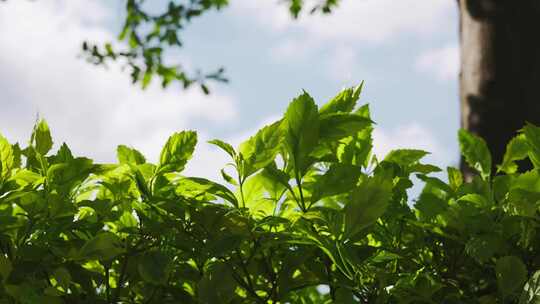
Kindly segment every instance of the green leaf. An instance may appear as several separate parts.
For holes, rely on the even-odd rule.
[[[266,216],[272,215],[272,212],[274,204],[269,200],[264,197],[264,186],[263,182],[264,176],[257,174],[247,180],[243,185],[243,197],[245,206],[254,214],[261,213]],[[239,201],[241,201],[242,194],[238,192],[236,196],[237,196]]]
[[[152,251],[146,253],[138,259],[137,270],[143,280],[148,283],[153,284],[163,285],[167,283],[171,270],[171,265],[172,261],[170,257],[159,251]]]
[[[350,238],[368,226],[374,223],[378,218],[384,214],[389,203],[392,193],[392,181],[379,176],[376,177],[368,178],[352,191],[349,201],[344,208],[345,218],[345,237]]]
[[[83,206],[79,207],[78,211],[75,215],[75,219],[76,221],[80,221],[84,220],[89,222],[96,223],[98,219],[96,211],[92,208],[87,206]]]
[[[485,208],[490,206],[493,204],[487,198],[482,195],[474,193],[469,193],[459,197],[458,201],[463,201],[473,203],[476,207],[481,208]]]
[[[138,226],[138,222],[134,215],[130,212],[126,211],[125,210],[119,218],[119,222],[123,228],[135,228]]]
[[[525,285],[522,292],[519,302],[519,304],[540,304],[540,271],[536,271],[530,278]]]
[[[447,167],[449,185],[453,190],[457,190],[463,183],[463,177],[461,171],[453,167]]]
[[[448,186],[445,182],[438,178],[429,176],[422,174],[416,174],[416,177],[426,183],[426,188],[427,186],[432,187],[441,190],[447,193],[451,193],[453,191],[452,190],[449,185]]]
[[[527,140],[530,150],[529,156],[535,168],[540,168],[540,128],[527,122],[527,125],[521,130],[525,136]]]
[[[0,133],[0,185],[11,176],[11,171],[14,166],[14,152],[12,147],[4,137]]]
[[[312,203],[316,202],[322,198],[348,192],[355,187],[362,173],[360,167],[350,165],[335,163],[322,175],[318,176],[316,181],[313,186]]]
[[[119,145],[117,148],[117,158],[119,163],[122,164],[131,164],[136,165],[143,164],[146,162],[145,158],[140,152],[133,148],[128,147],[124,145]]]
[[[71,160],[65,163],[61,163],[55,164],[49,167],[46,174],[49,183],[51,183],[58,187],[58,189],[63,193],[67,193],[74,187],[83,180],[89,175],[93,167],[92,160],[85,158],[80,157]]]
[[[518,167],[515,161],[521,160],[527,157],[529,150],[529,146],[526,138],[524,134],[520,134],[512,139],[507,145],[505,154],[503,160],[502,164],[498,166],[498,172],[502,171],[508,174],[512,174],[517,172]]]
[[[234,206],[238,206],[238,202],[234,194],[229,189],[222,185],[214,182],[207,179],[194,177],[187,178],[182,178],[179,182],[176,189],[176,193],[183,196],[196,199],[205,195],[210,194],[224,199],[229,202]]]
[[[367,167],[369,164],[370,155],[372,150],[372,145],[373,141],[371,135],[373,127],[369,127],[348,138],[341,139],[336,154],[340,162],[360,166]]]
[[[63,143],[55,155],[50,158],[51,159],[51,163],[66,163],[71,161],[75,158],[74,157],[71,151],[67,145],[66,143]]]
[[[280,127],[281,121],[278,121],[259,130],[256,135],[251,137],[239,146],[239,151],[242,155],[244,162],[243,178],[246,178],[257,171],[263,168],[273,161],[281,148],[282,136],[281,128]]]
[[[351,88],[347,88],[343,90],[331,100],[323,106],[321,108],[319,112],[321,114],[326,114],[342,112],[349,113],[353,110],[360,96],[364,83],[363,81],[360,85]]]
[[[506,297],[513,294],[522,288],[527,278],[527,270],[521,259],[515,256],[508,256],[497,259],[495,268],[497,281],[499,289],[505,298]]]
[[[438,167],[434,165],[417,163],[411,166],[410,166],[408,171],[412,173],[413,172],[418,172],[422,174],[427,174],[436,172],[440,172],[443,170]]]
[[[207,142],[209,143],[217,146],[226,152],[231,156],[231,158],[235,160],[236,158],[236,153],[233,147],[229,144],[218,139],[215,139]]]
[[[319,136],[321,140],[332,142],[349,136],[355,135],[359,132],[371,126],[373,121],[360,115],[344,113],[332,113],[334,114],[320,115],[320,131]]]
[[[31,145],[33,145],[38,153],[42,155],[46,155],[52,147],[53,143],[52,139],[48,125],[44,119],[40,119],[34,127],[31,137]]]
[[[238,186],[238,184],[236,180],[228,174],[227,173],[224,169],[221,169],[220,172],[224,180],[230,184],[237,186]]]
[[[488,179],[491,174],[492,159],[486,143],[483,139],[479,137],[474,135],[463,129],[461,129],[458,134],[460,146],[463,155],[466,161],[470,166],[478,171],[481,175],[483,179]]]
[[[121,240],[114,234],[110,232],[102,232],[86,242],[80,250],[79,254],[81,258],[86,259],[95,259],[103,261],[108,261],[123,253],[124,249]]]
[[[283,189],[288,189],[292,194],[292,188],[289,183],[290,176],[281,170],[276,167],[275,163],[272,163],[266,167],[265,167],[261,173],[262,181],[264,187],[270,194],[272,198],[277,199],[277,196],[282,193]]]
[[[419,217],[424,221],[428,221],[435,218],[438,215],[444,212],[448,207],[447,203],[443,200],[435,195],[429,192],[422,192],[418,200],[415,204],[415,208],[418,212]]]
[[[311,96],[305,92],[291,102],[286,112],[282,125],[285,130],[285,142],[289,153],[293,161],[295,170],[299,173],[304,172],[306,168],[309,164],[309,160],[308,156],[317,144],[319,137],[319,116],[316,105]]]
[[[408,149],[396,149],[387,154],[383,161],[391,162],[395,163],[401,166],[407,166],[412,165],[416,163],[424,157],[430,153],[422,150]]]
[[[366,118],[371,119],[370,109],[369,104],[364,104],[356,110],[353,112],[356,114]]]
[[[195,132],[191,131],[183,131],[174,134],[170,137],[161,152],[158,172],[162,173],[173,172],[182,172],[188,160],[192,157],[197,141],[197,136]]]
[[[9,277],[13,269],[11,261],[6,257],[2,254],[0,254],[0,277],[2,280],[2,282],[5,282]]]

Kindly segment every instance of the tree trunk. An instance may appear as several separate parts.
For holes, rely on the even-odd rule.
[[[540,0],[458,0],[460,13],[461,62],[460,85],[461,115],[461,127],[485,139],[492,155],[494,165],[501,163],[508,142],[527,121],[540,126]],[[466,175],[471,176],[470,169],[466,168],[462,159],[461,166]],[[520,169],[526,169],[527,163]]]

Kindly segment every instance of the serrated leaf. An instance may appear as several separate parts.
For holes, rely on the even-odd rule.
[[[240,145],[239,151],[242,155],[244,161],[243,172],[243,178],[246,178],[257,171],[263,168],[273,161],[281,148],[282,137],[283,137],[280,126],[281,121],[278,121],[261,129],[256,134]]]
[[[66,143],[63,143],[57,152],[52,158],[54,159],[54,163],[65,163],[70,161],[74,159],[74,157],[71,151],[67,145]]]
[[[331,113],[333,114],[320,115],[320,131],[319,136],[321,140],[332,142],[346,137],[355,135],[359,132],[371,126],[373,122],[369,119],[357,114],[339,113]]]
[[[305,170],[309,162],[308,156],[317,144],[319,137],[319,115],[316,104],[310,95],[305,92],[291,102],[285,114],[282,124],[284,129],[286,145],[294,164],[295,170],[300,173]]]
[[[52,147],[53,143],[48,124],[44,121],[46,120],[40,119],[34,127],[31,137],[31,145],[33,145],[38,153],[42,155],[46,155]]]
[[[424,157],[430,153],[422,150],[408,149],[396,149],[387,154],[383,161],[396,163],[401,166],[407,166],[412,165],[420,160]]]
[[[360,96],[363,87],[364,81],[361,84],[355,87],[347,88],[343,90],[326,104],[322,106],[319,112],[321,114],[326,114],[342,112],[349,113],[353,110]]]
[[[527,270],[521,259],[515,256],[505,256],[497,260],[495,267],[497,281],[499,289],[505,297],[513,294],[522,288],[527,278]]]
[[[135,165],[144,164],[146,161],[144,156],[140,152],[133,148],[128,147],[124,145],[119,145],[117,148],[117,158],[119,163],[122,164],[131,164]]]
[[[419,217],[424,221],[428,221],[435,218],[438,215],[444,212],[448,207],[447,203],[443,200],[435,195],[429,192],[422,192],[419,198],[415,204],[415,208],[418,212]]]
[[[293,191],[289,183],[290,176],[281,170],[276,167],[275,163],[271,163],[271,164],[264,168],[262,172],[260,173],[263,178],[262,181],[263,185],[273,198],[275,198],[282,193],[283,189],[287,189],[291,192]]]
[[[371,119],[371,116],[369,104],[365,104],[361,106],[356,110],[353,112],[356,114],[366,118]]]
[[[341,140],[337,150],[336,155],[341,163],[345,163],[354,165],[358,166],[367,167],[369,162],[370,157],[373,145],[373,140],[371,135],[373,127],[368,127],[355,135]]]
[[[233,147],[229,144],[218,139],[214,139],[207,142],[209,143],[217,146],[226,152],[231,156],[231,158],[235,160],[236,158],[236,152]]]
[[[453,167],[447,167],[447,169],[448,181],[450,186],[453,190],[457,190],[463,183],[463,177],[461,171]]]
[[[158,172],[162,173],[173,172],[182,172],[188,160],[192,157],[197,141],[197,134],[193,131],[183,131],[174,134],[170,137],[161,152]]]
[[[498,172],[502,171],[508,174],[512,174],[517,172],[518,167],[515,161],[521,160],[527,157],[530,149],[528,144],[527,139],[524,134],[520,134],[512,139],[507,145],[505,154],[503,160],[502,164],[498,166]]]
[[[349,201],[344,208],[345,218],[345,238],[352,237],[363,229],[374,223],[378,218],[384,214],[389,203],[392,193],[392,181],[378,176],[372,178],[368,178],[352,191]]]
[[[474,135],[463,129],[461,129],[458,134],[461,151],[466,161],[469,165],[480,173],[483,179],[488,179],[491,174],[492,159],[486,143],[483,139],[479,137]]]
[[[194,177],[187,178],[182,178],[179,182],[176,189],[176,193],[183,196],[190,198],[197,198],[209,194],[222,198],[234,206],[238,206],[238,202],[234,194],[229,189],[222,185],[207,179]]]
[[[439,189],[447,193],[451,193],[452,192],[452,188],[447,184],[445,182],[438,178],[429,176],[422,174],[416,174],[416,177],[426,183],[426,186],[430,185],[429,186],[434,188]]]
[[[238,201],[243,201],[245,207],[249,209],[253,213],[261,213],[267,216],[272,215],[272,212],[274,204],[268,200],[264,196],[264,189],[262,181],[264,178],[261,174],[257,174],[248,179],[243,185],[242,192],[238,191],[236,195],[238,197]]]

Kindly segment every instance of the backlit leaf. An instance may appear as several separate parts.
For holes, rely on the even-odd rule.
[[[143,164],[146,162],[145,158],[140,152],[133,148],[128,147],[123,145],[119,145],[117,148],[117,158],[119,163],[122,164],[131,164],[136,165]]]
[[[459,140],[461,151],[466,161],[470,166],[478,171],[485,180],[491,175],[491,168],[492,164],[491,155],[489,151],[486,143],[483,139],[468,132],[463,129],[459,131]]]
[[[44,121],[46,120],[40,119],[36,124],[32,133],[31,139],[31,143],[35,148],[38,153],[42,155],[46,155],[48,151],[52,148],[53,143],[48,124]]]
[[[286,112],[282,125],[284,129],[286,146],[293,160],[296,171],[300,172],[305,170],[308,163],[308,156],[315,147],[319,138],[319,115],[315,101],[305,92],[291,102]]]
[[[162,173],[171,172],[182,172],[188,160],[192,157],[197,141],[197,136],[195,132],[191,131],[183,131],[174,134],[170,137],[161,152],[158,172]]]

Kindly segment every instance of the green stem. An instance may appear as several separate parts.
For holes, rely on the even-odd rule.
[[[297,170],[295,170],[295,177],[296,183],[298,187],[300,196],[300,207],[301,209],[304,213],[307,212],[306,205],[305,207],[305,202],[303,192],[301,181]]]
[[[245,208],[245,200],[244,196],[243,187],[244,181],[240,175],[239,173],[238,175],[238,179],[240,191],[241,197],[242,208]]]
[[[105,271],[105,275],[106,293],[107,303],[111,304],[112,303],[110,297],[110,278],[109,265],[104,265]]]

